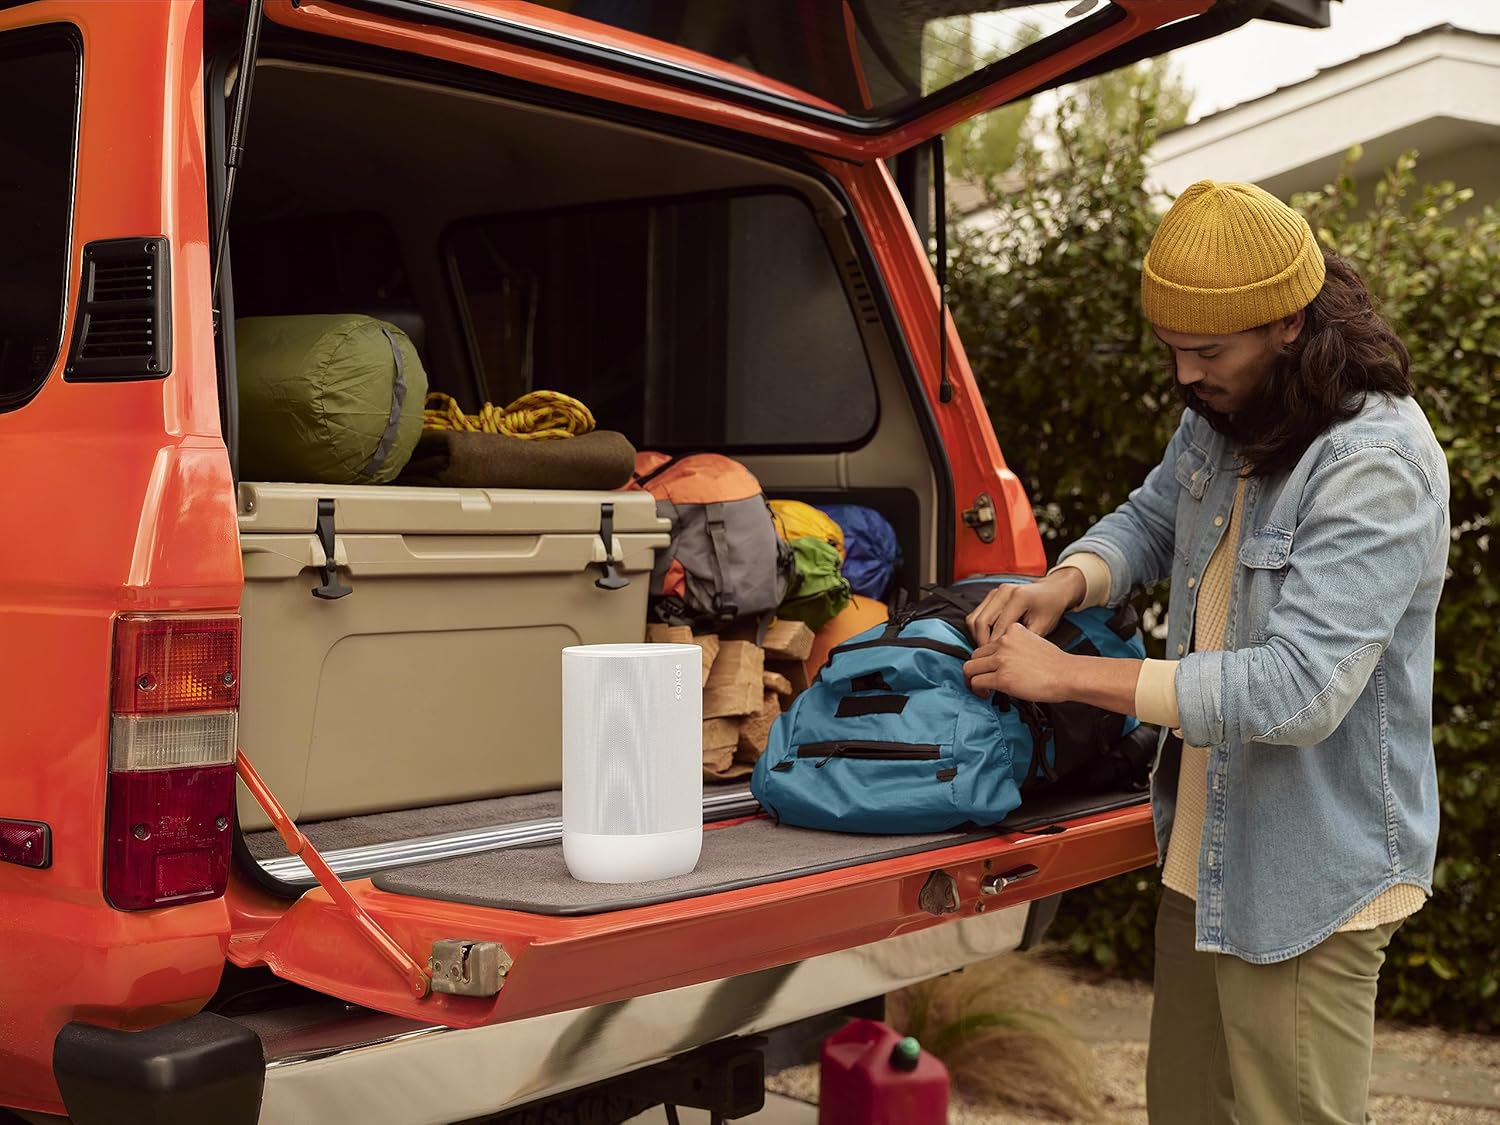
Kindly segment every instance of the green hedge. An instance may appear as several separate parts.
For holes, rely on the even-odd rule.
[[[1385,1015],[1480,1030],[1500,1030],[1500,874],[1500,763],[1500,639],[1495,636],[1500,589],[1492,564],[1491,534],[1500,524],[1500,400],[1495,381],[1500,338],[1495,279],[1500,276],[1500,217],[1493,208],[1461,225],[1450,214],[1472,194],[1449,184],[1418,190],[1413,157],[1404,157],[1382,180],[1366,210],[1357,205],[1347,179],[1298,200],[1321,239],[1359,267],[1410,350],[1419,398],[1450,458],[1453,535],[1449,578],[1440,608],[1434,720],[1443,818],[1434,898],[1398,932],[1382,979],[1381,1008]],[[1138,271],[1160,211],[1142,188],[1153,129],[1148,105],[1129,134],[1102,140],[1075,104],[1064,104],[1058,120],[1058,147],[1033,158],[1021,192],[996,196],[984,231],[956,224],[951,272],[954,313],[1010,467],[1025,481],[1051,556],[1125,498],[1157,460],[1176,423],[1178,403],[1163,351],[1146,328],[1138,303]],[[1150,976],[1157,876],[1147,869],[1068,896],[1053,934],[1081,959],[1134,976]],[[1165,589],[1144,596],[1140,607],[1159,647]]]

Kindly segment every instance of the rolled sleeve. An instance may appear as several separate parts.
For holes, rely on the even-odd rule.
[[[1196,652],[1175,663],[1173,678],[1174,702],[1178,709],[1179,721],[1177,725],[1181,730],[1184,741],[1193,746],[1210,747],[1224,742],[1223,701],[1223,651]]]
[[[1148,659],[1142,663],[1135,691],[1135,716],[1143,722],[1175,730],[1180,724],[1175,677],[1179,661]]]
[[[1112,581],[1112,574],[1108,563],[1100,556],[1086,552],[1078,552],[1052,568],[1052,572],[1070,567],[1081,572],[1086,582],[1086,589],[1083,599],[1076,608],[1085,609],[1108,605]]]

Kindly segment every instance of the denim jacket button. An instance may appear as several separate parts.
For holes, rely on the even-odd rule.
[[[1187,584],[1190,589],[1195,588],[1197,581],[1195,577],[1189,577]]]
[[[1213,522],[1215,527],[1223,526],[1224,521],[1224,516],[1216,516]]]
[[[1182,656],[1185,652],[1185,644],[1179,643],[1176,650],[1178,656]]]

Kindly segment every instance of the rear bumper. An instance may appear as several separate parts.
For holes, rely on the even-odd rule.
[[[228,1018],[207,1013],[135,1033],[72,1022],[61,1030],[54,1045],[53,1066],[72,1124],[80,1125],[289,1125],[310,1121],[351,1121],[366,1125],[447,1125],[542,1100],[623,1075],[716,1042],[768,1031],[850,1005],[1012,950],[1021,942],[1030,910],[1015,907],[752,973],[585,1008],[469,1029],[436,1026],[328,1000],[304,1006]]]
[[[261,1125],[277,1125],[313,1121],[348,1121],[368,1125],[441,1125],[476,1118],[605,1081],[717,1041],[764,1032],[843,1007],[1014,949],[1020,940],[1028,912],[1021,906],[766,970],[592,1007],[470,1029],[437,1027],[336,1004],[238,1018],[263,1039],[267,1059]]]
[[[266,1063],[261,1040],[254,1030],[216,1014],[202,1013],[135,1033],[72,1021],[62,1027],[53,1044],[53,1070],[72,1125],[254,1125],[259,1120]]]

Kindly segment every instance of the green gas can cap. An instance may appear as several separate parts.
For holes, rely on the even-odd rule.
[[[915,1070],[919,1062],[922,1050],[919,1042],[916,1038],[908,1036],[901,1039],[893,1048],[890,1058],[890,1064],[894,1069],[902,1071],[910,1071]]]

